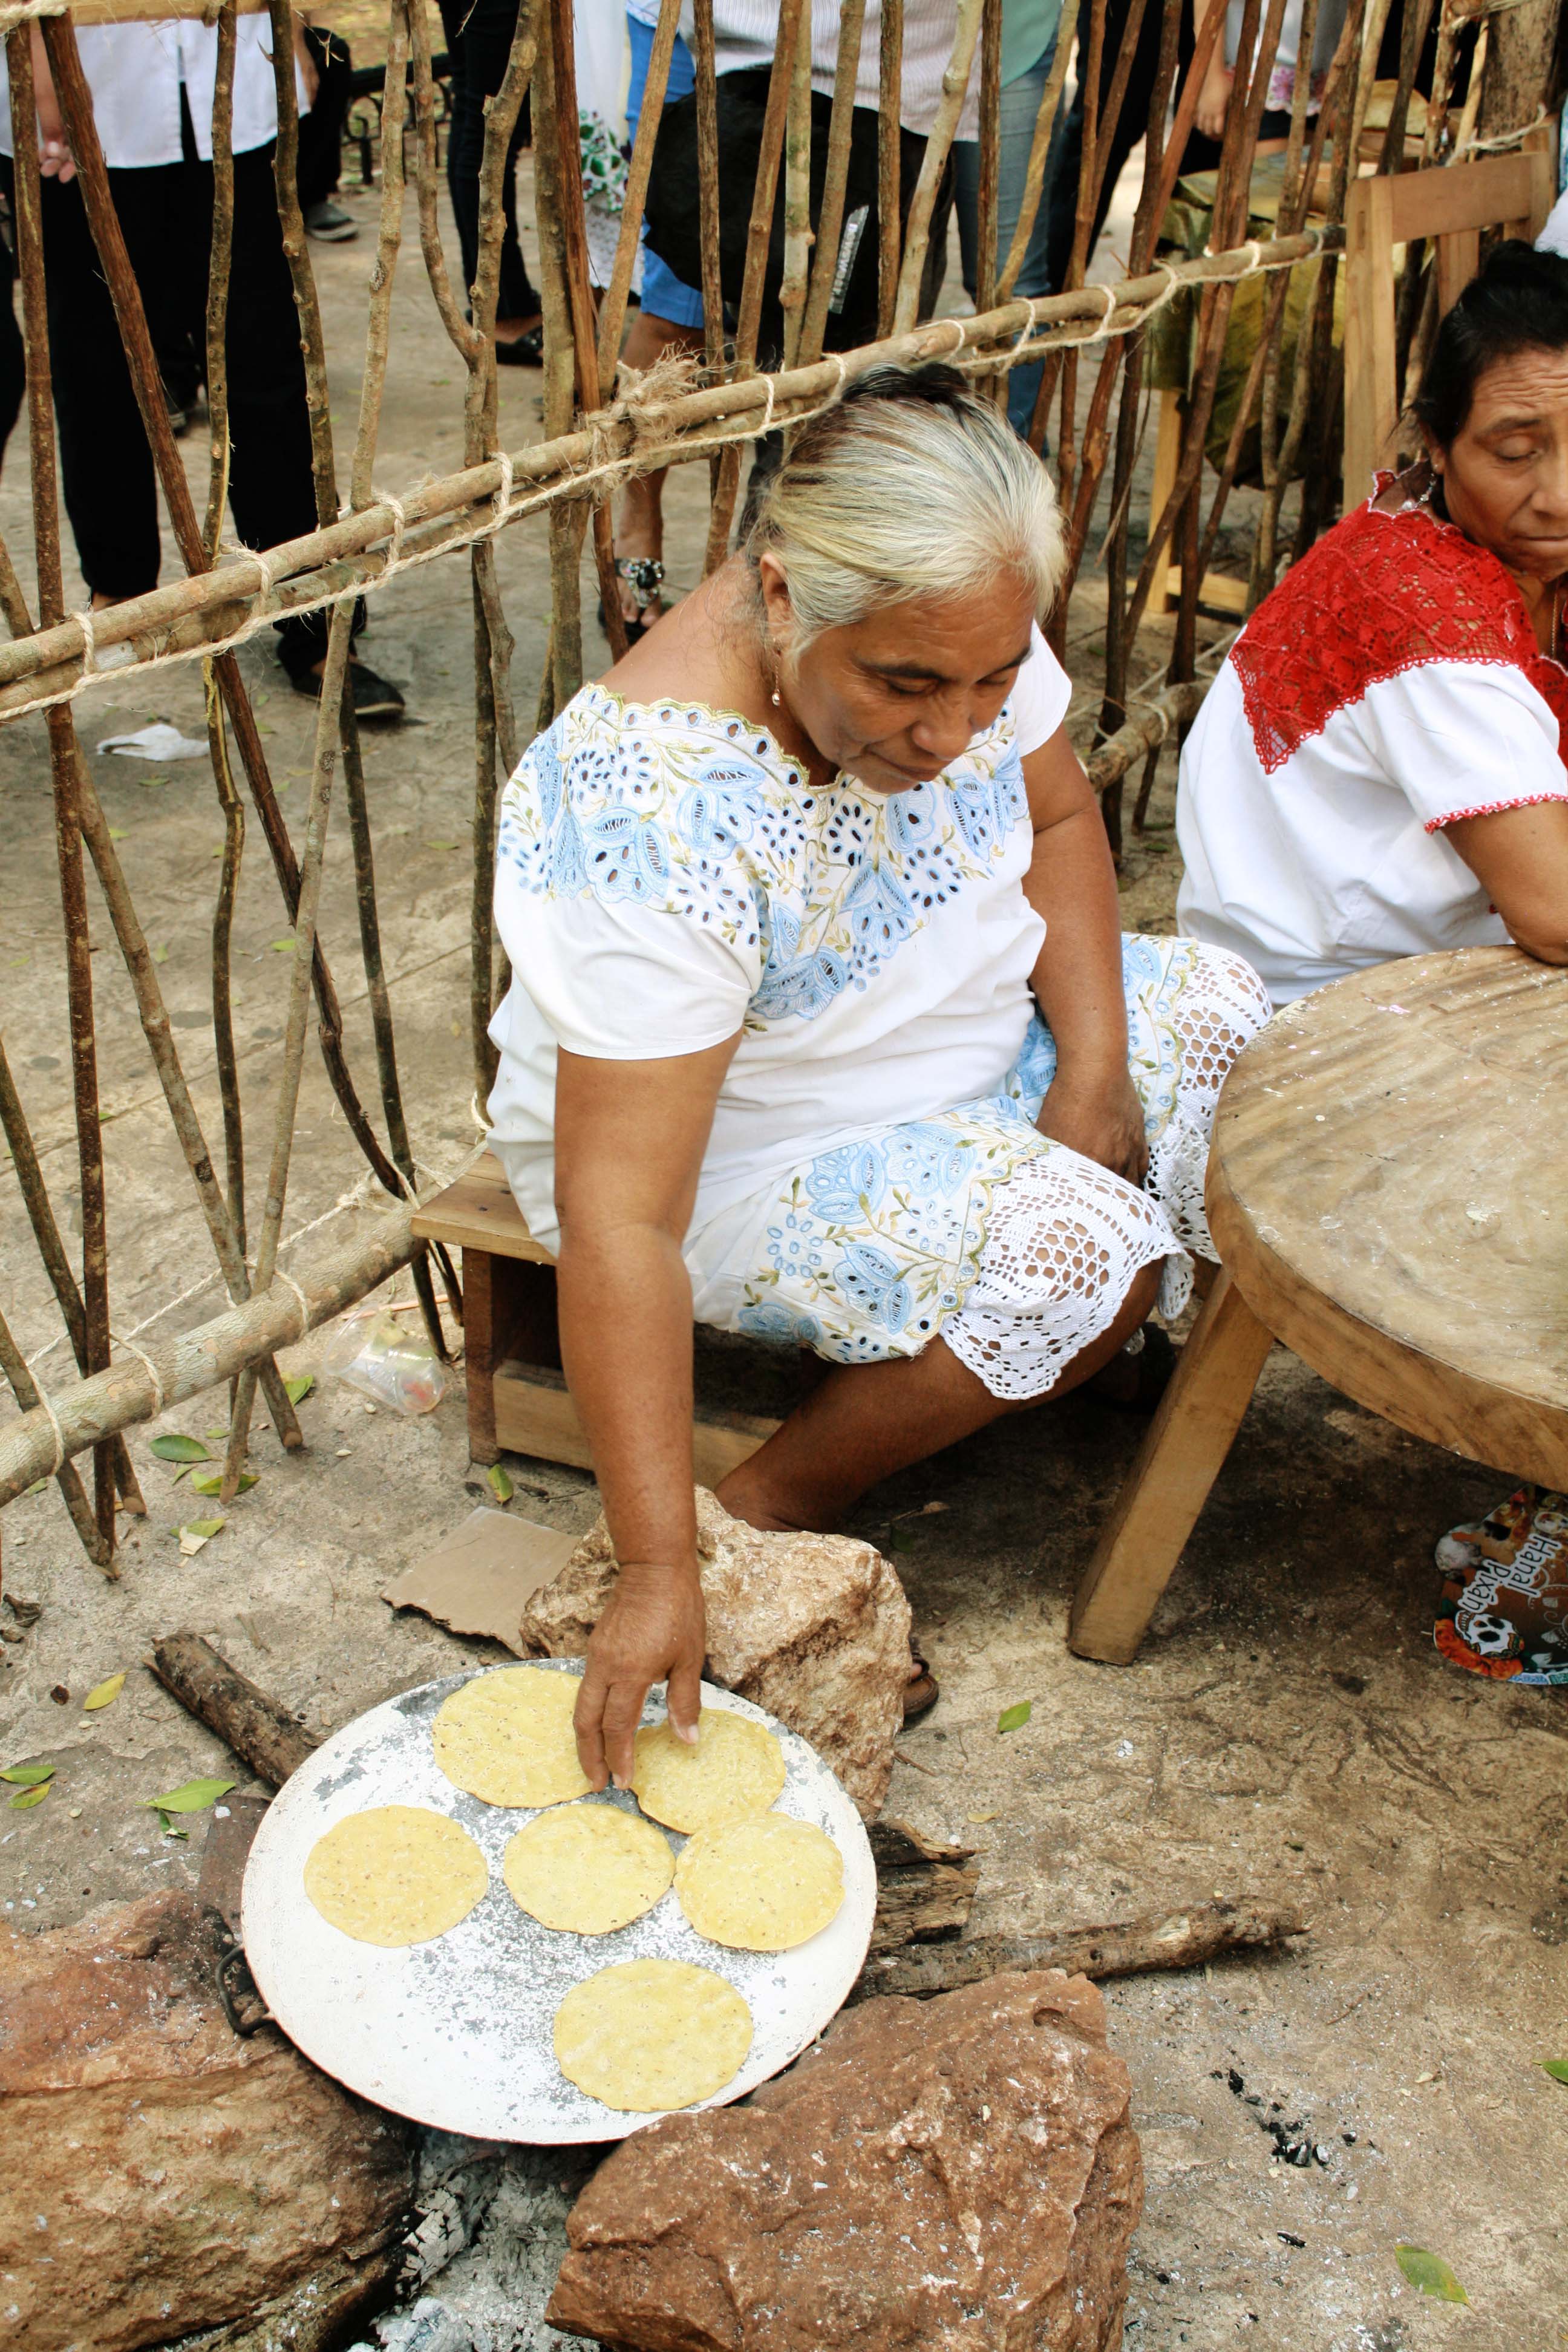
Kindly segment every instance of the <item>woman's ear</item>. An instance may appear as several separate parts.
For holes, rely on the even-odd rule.
[[[758,559],[758,575],[769,642],[775,655],[782,656],[786,652],[793,632],[793,611],[786,574],[776,555],[764,551]]]

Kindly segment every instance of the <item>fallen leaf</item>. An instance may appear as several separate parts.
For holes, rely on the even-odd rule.
[[[123,830],[117,829],[110,827],[109,831],[109,837],[111,842],[119,842],[128,837],[128,834]]]
[[[424,845],[433,850],[441,851],[452,851],[460,845],[457,839],[443,838],[427,838]]]
[[[1008,1706],[1000,1712],[997,1721],[997,1730],[999,1734],[1009,1733],[1021,1727],[1028,1722],[1032,1714],[1032,1700],[1026,1700]]]
[[[292,936],[275,940],[269,944],[273,951],[281,952],[292,951],[296,943]]]
[[[17,1810],[28,1809],[41,1803],[48,1794],[52,1781],[47,1781],[26,1790],[9,1800],[9,1809]]]
[[[185,1814],[206,1810],[237,1784],[231,1779],[198,1778],[183,1784],[179,1789],[143,1802],[146,1807],[166,1813]]]
[[[217,1496],[221,1490],[222,1475],[219,1472],[200,1476],[193,1475],[191,1481],[193,1492],[205,1496]],[[242,1471],[237,1481],[237,1491],[244,1492],[253,1487],[258,1481],[258,1474]]]
[[[188,1840],[189,1832],[175,1828],[168,1812],[160,1811],[159,1817],[162,1832],[166,1836],[179,1839],[183,1841]]]
[[[989,1811],[971,1814],[966,1817],[966,1822],[970,1825],[984,1825],[1001,1817],[1000,1810]]]
[[[110,1675],[93,1688],[83,1700],[83,1711],[95,1711],[110,1706],[119,1696],[126,1679],[126,1673],[122,1671]]]
[[[912,1552],[915,1548],[913,1539],[900,1529],[895,1528],[890,1531],[888,1549],[897,1554],[907,1554]]]
[[[512,1498],[514,1491],[512,1481],[503,1465],[498,1464],[489,1467],[486,1472],[487,1482],[500,1503],[505,1505]]]
[[[1550,2060],[1542,2063],[1543,2071],[1556,2082],[1568,2085],[1568,2060]]]
[[[0,1770],[0,1780],[24,1787],[31,1787],[48,1781],[53,1776],[57,1768],[52,1763],[47,1765],[36,1765],[21,1764]]]
[[[190,1523],[183,1526],[178,1530],[180,1553],[183,1558],[194,1558],[227,1523],[220,1518]]]
[[[158,1459],[188,1464],[212,1458],[207,1447],[199,1440],[187,1434],[171,1432],[154,1436],[150,1443],[150,1450]]]
[[[169,953],[168,946],[164,945],[152,950],[153,961],[156,964],[161,965],[166,962]]]
[[[290,1402],[297,1407],[311,1393],[315,1385],[314,1374],[306,1373],[289,1377],[284,1381],[285,1390]]]
[[[23,1490],[25,1496],[34,1495],[43,1491],[48,1481],[44,1478],[40,1478]]]
[[[1424,2249],[1413,2245],[1400,2244],[1395,2247],[1396,2260],[1403,2274],[1409,2283],[1424,2293],[1452,2303],[1468,2304],[1468,2297],[1445,2259]]]

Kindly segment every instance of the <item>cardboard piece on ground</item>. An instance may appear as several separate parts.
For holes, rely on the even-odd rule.
[[[490,1638],[518,1653],[518,1632],[523,1605],[533,1593],[554,1580],[579,1541],[576,1536],[481,1506],[425,1558],[390,1581],[380,1597],[394,1609],[416,1608],[456,1633]]]

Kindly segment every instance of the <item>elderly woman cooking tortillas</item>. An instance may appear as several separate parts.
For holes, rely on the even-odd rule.
[[[730,1513],[760,1528],[833,1529],[866,1488],[1009,1412],[1069,1390],[1107,1368],[1155,1307],[1180,1307],[1196,1254],[1211,1256],[1202,1191],[1213,1108],[1227,1068],[1270,1009],[1258,980],[1239,957],[1195,941],[1122,936],[1104,825],[1063,725],[1070,688],[1037,631],[1061,572],[1054,491],[1038,460],[952,370],[871,370],[797,435],[742,548],[531,746],[504,794],[496,908],[514,979],[491,1030],[501,1061],[489,1107],[494,1145],[532,1234],[557,1253],[563,1364],[592,1447],[620,1578],[591,1641],[576,1727],[585,1771],[624,1784],[647,1688],[665,1678],[675,1727],[694,1738],[704,1643],[692,1481],[692,1320],[813,1350],[835,1369],[717,1492]]]

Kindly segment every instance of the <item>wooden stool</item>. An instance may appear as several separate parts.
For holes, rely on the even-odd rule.
[[[1568,975],[1510,949],[1477,949],[1394,961],[1342,981],[1281,1011],[1245,1051],[1226,1083],[1205,1185],[1208,1213],[1222,1266],[1076,1593],[1068,1640],[1076,1654],[1115,1664],[1131,1662],[1227,1452],[1274,1338],[1341,1391],[1417,1436],[1498,1469],[1500,1478],[1568,1487],[1568,1188],[1563,1178],[1563,1105],[1568,1097]]]
[[[560,1369],[554,1260],[530,1234],[496,1158],[488,1152],[476,1168],[416,1211],[411,1222],[415,1236],[459,1247],[462,1253],[465,1354],[470,1454],[480,1465],[495,1464],[502,1450],[591,1468],[592,1454]],[[752,1453],[779,1424],[774,1419],[721,1412],[697,1421],[694,1430],[694,1473],[697,1482],[710,1487]]]

